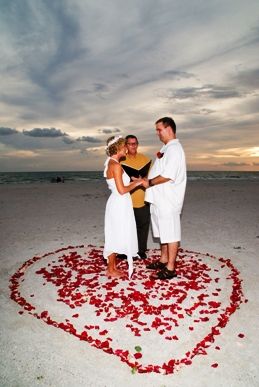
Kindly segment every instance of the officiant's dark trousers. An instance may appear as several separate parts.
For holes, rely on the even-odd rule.
[[[138,208],[134,208],[134,211],[137,229],[138,243],[139,254],[140,253],[144,253],[147,249],[147,242],[149,229],[150,221],[150,206],[147,202],[143,207]]]

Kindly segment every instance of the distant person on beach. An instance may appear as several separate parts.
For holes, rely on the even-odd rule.
[[[151,203],[150,207],[152,228],[154,237],[160,238],[161,246],[161,258],[147,266],[148,269],[159,270],[152,278],[164,280],[176,277],[175,266],[181,235],[180,216],[184,199],[186,184],[186,168],[185,155],[182,147],[179,141],[176,137],[176,126],[174,120],[169,117],[164,117],[156,121],[156,131],[159,138],[164,144],[157,156],[155,162],[150,171],[147,179],[145,179],[144,186],[147,188],[146,193],[145,200]]]
[[[57,175],[55,179],[54,177],[52,178],[51,179],[51,183],[60,183],[60,182],[64,183],[65,180],[63,176],[62,177],[58,176]]]
[[[62,176],[63,177],[57,176],[56,178],[56,182],[59,183],[61,182],[64,183],[64,177]]]
[[[142,259],[147,258],[146,253],[147,247],[147,243],[150,221],[150,212],[149,203],[144,202],[145,196],[145,189],[143,186],[139,186],[130,192],[131,196],[137,229],[138,243],[138,256]],[[125,159],[121,163],[122,167],[127,166],[137,170],[140,170],[147,165],[145,176],[140,177],[146,177],[151,163],[150,158],[141,153],[138,153],[138,145],[139,145],[137,137],[134,135],[127,135],[125,139],[128,152]],[[125,169],[125,170],[127,174],[127,169]]]
[[[111,193],[106,205],[105,216],[105,242],[103,255],[108,261],[107,275],[113,277],[122,277],[124,273],[118,270],[116,262],[116,257],[118,253],[127,255],[128,265],[128,272],[130,278],[133,271],[133,256],[136,256],[138,248],[136,225],[130,194],[130,191],[134,189],[143,183],[143,179],[138,178],[134,181],[130,183],[130,178],[123,170],[120,164],[120,159],[126,156],[126,152],[125,139],[120,136],[112,136],[107,141],[106,151],[108,158],[105,163],[104,175]]]

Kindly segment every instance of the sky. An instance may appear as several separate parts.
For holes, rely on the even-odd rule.
[[[155,120],[165,116],[173,117],[177,126],[177,135],[186,152],[188,170],[212,170],[259,171],[259,4],[258,0],[136,0],[127,1],[115,0],[0,0],[0,171],[75,171],[102,170],[105,157],[105,144],[108,136],[134,134],[139,138],[139,151],[148,155],[153,159],[162,145],[155,132]]]

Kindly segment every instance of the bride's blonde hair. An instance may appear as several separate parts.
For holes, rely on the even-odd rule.
[[[118,153],[119,149],[124,145],[125,145],[125,139],[121,136],[112,136],[107,139],[106,153],[108,156],[112,156]]]

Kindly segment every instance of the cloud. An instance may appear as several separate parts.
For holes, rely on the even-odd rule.
[[[208,84],[200,87],[188,87],[176,89],[163,89],[158,91],[158,95],[165,98],[172,99],[177,99],[181,100],[188,99],[197,99],[201,98],[208,99],[218,99],[237,98],[245,95],[237,91],[235,87],[229,86],[224,86]]]
[[[23,130],[23,134],[28,136],[35,137],[61,137],[66,136],[66,133],[61,132],[61,130],[60,129],[52,128],[35,128],[31,130]]]
[[[96,143],[100,143],[103,141],[95,137],[87,136],[83,136],[78,138],[77,137],[77,141],[82,142]]]
[[[53,100],[55,100],[62,97],[59,92],[65,86],[62,79],[53,78],[56,74],[68,64],[71,64],[75,58],[79,58],[85,51],[81,46],[81,39],[79,38],[80,30],[76,17],[76,13],[65,3],[53,2],[49,0],[36,4],[29,0],[22,4],[17,0],[14,8],[6,2],[5,9],[6,23],[14,24],[11,30],[13,34],[12,39],[13,46],[18,49],[20,57],[20,62],[23,62],[23,67],[29,79]],[[34,31],[34,33],[29,33],[29,31]]]
[[[72,144],[73,144],[77,141],[71,137],[67,135],[63,137],[62,140],[64,143],[69,145]]]
[[[88,150],[84,148],[85,149],[81,149],[80,151],[80,155],[84,156],[88,156],[89,154]]]
[[[0,127],[0,136],[10,135],[18,133],[19,132],[15,129],[10,128],[6,127]]]
[[[254,68],[250,69],[244,70],[238,72],[237,74],[233,76],[233,81],[248,89],[254,90],[259,88],[259,68]]]
[[[228,162],[221,164],[227,167],[236,167],[249,166],[250,164],[243,162]]]
[[[108,90],[108,88],[106,84],[98,83],[94,83],[94,92],[103,92]]]
[[[10,157],[19,159],[20,158],[25,159],[29,159],[33,158],[38,157],[38,154],[35,152],[27,150],[17,150],[13,151],[10,151],[5,154],[4,157]]]
[[[92,83],[94,84],[90,84],[87,88],[82,88],[75,90],[75,93],[80,96],[84,96],[88,95],[90,96],[94,95],[99,97],[103,95],[103,93],[107,93],[111,90],[110,89],[107,84],[101,83]]]
[[[204,108],[203,107],[200,111],[200,115],[201,114],[205,115],[215,113],[215,110]]]
[[[160,78],[171,79],[175,79],[179,80],[184,78],[188,79],[194,77],[194,75],[193,73],[189,73],[185,71],[177,70],[168,70],[163,73],[162,74]]]
[[[105,134],[120,133],[121,131],[120,129],[116,128],[112,129],[100,129],[99,132]]]

